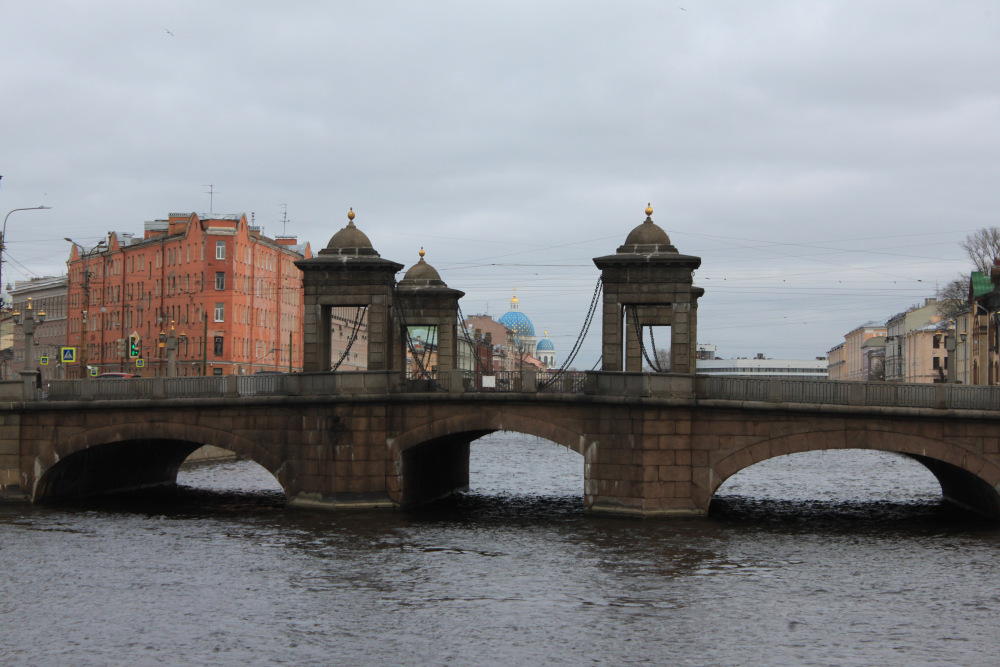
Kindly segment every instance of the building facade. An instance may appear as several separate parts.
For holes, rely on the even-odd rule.
[[[66,377],[66,368],[60,362],[60,348],[66,345],[67,317],[67,277],[46,276],[24,281],[16,281],[10,293],[12,312],[27,313],[29,300],[36,319],[36,324],[33,336],[33,349],[27,362],[25,358],[23,323],[15,324],[12,316],[10,319],[10,346],[5,355],[1,353],[4,379],[14,378],[23,369],[40,370],[42,382]],[[37,323],[40,314],[44,312],[44,322]]]
[[[713,376],[768,377],[803,378],[808,379],[827,379],[828,375],[827,359],[797,360],[767,359],[762,358],[746,359],[716,359],[696,359],[696,373]]]
[[[843,356],[844,362],[844,368],[843,379],[849,381],[861,381],[865,380],[863,344],[872,337],[885,337],[887,332],[886,327],[883,323],[871,321],[855,328],[845,335]]]
[[[178,338],[176,372],[178,376],[246,374],[264,370],[289,371],[302,370],[302,279],[294,261],[312,256],[309,247],[289,237],[267,238],[242,215],[171,213],[167,219],[146,222],[142,239],[112,233],[96,247],[86,248],[74,243],[68,263],[69,271],[67,345],[78,348],[78,362],[66,375],[79,378],[89,366],[90,373],[127,372],[156,376],[168,374],[165,338]],[[139,355],[133,359],[127,349],[130,336],[139,337]]]
[[[886,324],[887,332],[885,350],[885,380],[890,381],[903,382],[914,381],[906,379],[915,375],[908,359],[912,359],[905,347],[911,339],[906,334],[911,331],[939,322],[943,319],[936,298],[927,298],[922,306],[915,306],[890,318]]]
[[[493,319],[490,315],[478,314],[466,318],[464,324],[474,342],[479,341],[490,347],[491,368],[494,372],[515,370],[517,366],[514,354],[508,354],[509,350],[515,350],[515,340],[513,331]]]
[[[828,378],[832,380],[845,380],[845,359],[844,357],[845,343],[840,343],[828,351],[827,362],[828,374]]]

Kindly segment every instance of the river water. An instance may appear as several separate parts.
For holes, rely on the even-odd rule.
[[[735,476],[719,491],[709,518],[666,521],[594,517],[582,513],[582,457],[548,442],[511,434],[495,434],[473,444],[471,492],[420,511],[342,514],[286,508],[274,479],[250,461],[205,465],[181,471],[178,492],[71,507],[0,506],[0,660],[11,665],[517,665],[648,664],[679,665],[984,665],[1000,663],[1000,528],[939,505],[939,487],[927,471],[907,459],[874,452],[813,452],[763,462]]]

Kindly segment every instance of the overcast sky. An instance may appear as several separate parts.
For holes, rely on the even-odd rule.
[[[449,286],[465,291],[463,312],[503,315],[514,287],[524,311],[565,355],[580,331],[598,275],[591,258],[612,253],[643,217],[647,201],[679,252],[703,258],[694,280],[706,290],[699,309],[699,340],[716,344],[721,357],[810,358],[826,354],[848,330],[869,320],[883,320],[935,294],[936,287],[970,269],[959,244],[970,231],[1000,223],[1000,8],[992,1],[848,1],[502,2],[39,2],[5,2],[0,23],[0,211],[45,204],[53,210],[18,212],[9,217],[2,282],[64,273],[70,237],[89,246],[111,231],[141,234],[143,222],[181,211],[208,212],[213,184],[215,213],[251,212],[269,237],[287,232],[319,250],[346,221],[348,207],[382,256],[411,266],[421,246]],[[596,323],[575,366],[589,369],[599,356],[599,327]]]

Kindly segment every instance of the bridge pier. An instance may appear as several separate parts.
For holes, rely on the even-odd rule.
[[[947,462],[915,454],[906,455],[925,466],[937,479],[941,485],[943,500],[990,519],[1000,519],[1000,496],[995,488],[969,472]]]
[[[28,498],[22,487],[21,472],[21,414],[13,412],[0,413],[0,500],[23,500]]]

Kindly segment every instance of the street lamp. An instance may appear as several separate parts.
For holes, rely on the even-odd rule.
[[[15,311],[12,315],[15,324],[21,324],[24,336],[24,371],[35,372],[30,367],[34,365],[33,352],[33,336],[37,325],[44,323],[46,316],[44,310],[35,313],[29,296],[27,303],[26,312],[22,315],[19,311]]]
[[[0,234],[0,285],[2,285],[2,259],[5,248],[6,232],[7,220],[11,214],[18,211],[37,210],[47,210],[53,208],[48,206],[41,205],[34,207],[16,208],[8,212],[5,216],[2,231]],[[4,305],[0,299],[0,308]]]
[[[176,355],[180,343],[185,343],[187,339],[187,335],[183,332],[177,335],[174,329],[172,320],[169,334],[162,331],[159,334],[160,347],[166,347],[167,355],[167,377],[176,377]]]

